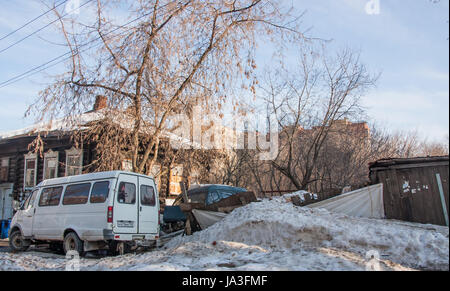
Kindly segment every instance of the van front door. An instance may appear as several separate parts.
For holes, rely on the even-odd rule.
[[[139,177],[139,234],[158,234],[159,207],[159,203],[155,185],[154,181],[152,179],[141,177]]]
[[[124,174],[120,174],[116,187],[115,192],[113,219],[113,232],[117,234],[138,234],[138,207],[139,203],[138,198],[138,177],[136,176]]]
[[[17,221],[20,223],[22,229],[23,235],[23,236],[27,237],[31,237],[34,235],[33,232],[34,217],[36,210],[36,200],[39,190],[35,190],[26,201],[23,207],[23,210],[20,210],[18,214],[17,213],[18,217]]]

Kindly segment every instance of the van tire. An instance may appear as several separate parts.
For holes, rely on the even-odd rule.
[[[20,230],[15,230],[10,234],[9,239],[9,245],[12,251],[15,252],[24,252],[28,249],[30,245],[30,241],[24,239]]]
[[[79,255],[82,256],[84,252],[84,244],[75,232],[70,232],[64,237],[63,248],[65,254],[66,254],[70,251],[74,251],[78,252]]]

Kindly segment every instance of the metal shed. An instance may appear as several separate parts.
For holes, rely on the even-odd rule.
[[[386,218],[427,224],[444,225],[448,226],[449,192],[448,184],[449,170],[449,156],[442,157],[411,158],[405,159],[386,159],[380,160],[370,165],[370,179],[373,184],[383,183],[384,187],[384,203]]]

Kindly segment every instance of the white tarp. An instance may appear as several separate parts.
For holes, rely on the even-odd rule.
[[[309,205],[310,208],[323,208],[333,212],[342,213],[351,216],[373,218],[385,218],[383,198],[383,184],[378,184],[341,195],[324,201]]]
[[[227,216],[227,214],[218,212],[205,211],[201,210],[194,209],[192,212],[200,226],[203,230],[218,222],[223,219]]]

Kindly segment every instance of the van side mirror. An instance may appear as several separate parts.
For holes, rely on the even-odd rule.
[[[13,207],[14,211],[17,211],[21,209],[21,203],[19,201],[15,200],[13,202]]]

